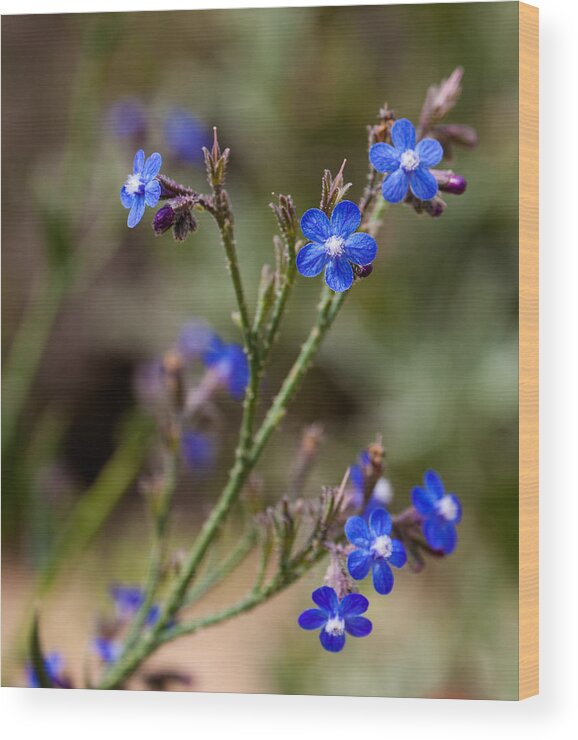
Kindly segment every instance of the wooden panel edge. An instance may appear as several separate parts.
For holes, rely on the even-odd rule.
[[[519,300],[519,531],[519,700],[539,693],[539,575],[539,527],[538,523],[539,443],[538,369],[539,363],[538,287],[539,273],[538,218],[538,164],[539,138],[538,117],[539,76],[538,9],[519,2]]]

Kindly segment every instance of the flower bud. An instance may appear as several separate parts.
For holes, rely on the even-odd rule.
[[[159,236],[163,234],[171,228],[175,222],[176,213],[170,205],[165,205],[159,209],[154,216],[152,225],[155,235]]]
[[[372,264],[367,265],[363,266],[356,265],[352,265],[354,273],[357,278],[362,279],[367,277],[372,274],[374,268]]]
[[[450,193],[455,195],[459,195],[465,192],[467,185],[467,181],[460,175],[458,175],[451,170],[430,170],[436,179],[440,191]]]
[[[173,226],[173,236],[176,241],[180,242],[184,241],[189,234],[190,233],[195,231],[197,227],[197,223],[192,215],[190,210],[185,210],[176,212],[176,217]]]

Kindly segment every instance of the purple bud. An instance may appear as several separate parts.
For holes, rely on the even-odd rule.
[[[159,209],[154,216],[152,226],[154,231],[157,236],[164,234],[174,224],[176,215],[172,207],[168,205],[165,205]]]
[[[372,274],[374,268],[372,264],[363,266],[355,265],[353,266],[356,277],[361,279],[367,277]]]
[[[440,191],[447,192],[455,195],[459,195],[465,192],[467,185],[467,181],[462,176],[458,175],[451,170],[430,170],[436,179]]]

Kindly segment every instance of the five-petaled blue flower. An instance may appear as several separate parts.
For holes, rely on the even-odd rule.
[[[451,493],[446,494],[442,480],[434,470],[428,470],[424,476],[424,487],[414,487],[412,494],[412,503],[420,515],[424,518],[423,525],[423,533],[427,542],[433,549],[441,551],[447,555],[453,552],[457,543],[457,536],[456,525],[460,522],[462,514],[461,504],[457,496]]]
[[[380,594],[385,595],[390,593],[393,587],[394,579],[390,564],[400,569],[406,562],[407,558],[404,546],[399,540],[393,539],[389,536],[392,529],[391,517],[384,508],[374,509],[369,518],[369,524],[360,516],[350,517],[345,524],[345,533],[348,539],[356,548],[348,556],[347,565],[350,575],[356,580],[361,580],[365,578],[371,569],[374,588]]]
[[[221,383],[227,387],[231,396],[239,401],[243,398],[249,377],[249,369],[247,357],[241,345],[235,344],[226,344],[215,334],[211,339],[209,347],[203,354],[202,359],[206,367],[212,369],[218,376]]]
[[[139,223],[143,216],[145,208],[145,204],[150,207],[156,206],[159,200],[161,192],[161,187],[159,182],[156,178],[162,164],[162,158],[160,154],[155,152],[145,160],[144,150],[139,150],[134,157],[133,173],[129,174],[126,181],[122,187],[120,193],[121,202],[124,207],[130,210],[127,221],[128,227],[133,228]]]
[[[59,688],[69,688],[70,684],[64,677],[62,673],[64,662],[60,653],[56,652],[52,652],[44,658],[44,668],[47,676],[53,686]],[[26,667],[26,675],[29,688],[40,688],[41,686],[39,677],[33,665],[30,662]]]
[[[344,648],[347,633],[355,637],[363,637],[369,635],[372,630],[372,624],[370,620],[360,615],[367,611],[369,604],[368,600],[361,594],[348,594],[339,600],[333,588],[324,586],[315,590],[312,594],[312,599],[319,608],[306,610],[299,616],[298,621],[300,627],[306,630],[320,629],[320,642],[324,649],[331,652],[339,652]]]
[[[437,140],[429,138],[423,139],[416,145],[416,133],[413,125],[408,119],[399,119],[393,125],[391,135],[394,146],[384,143],[376,143],[370,148],[369,158],[374,168],[379,172],[387,174],[382,187],[383,198],[390,203],[398,203],[406,197],[409,187],[415,196],[421,200],[430,200],[436,195],[438,188],[436,180],[429,170],[443,159],[443,148]]]
[[[364,232],[355,233],[361,222],[361,213],[357,205],[350,201],[343,201],[335,207],[330,220],[321,209],[312,208],[306,211],[301,220],[301,228],[304,235],[310,242],[303,246],[297,256],[296,262],[299,272],[306,277],[315,277],[325,269],[325,279],[328,286],[335,292],[343,292],[351,287],[353,280],[353,270],[350,263],[361,266],[369,265],[376,258],[377,244],[373,237]]]

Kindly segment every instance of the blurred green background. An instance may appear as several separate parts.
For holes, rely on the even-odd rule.
[[[321,173],[326,166],[336,171],[345,157],[354,201],[361,194],[367,169],[366,130],[385,100],[401,116],[417,121],[427,87],[448,76],[457,65],[465,68],[463,96],[447,120],[475,126],[481,143],[474,151],[457,150],[451,166],[469,181],[465,196],[452,198],[442,219],[419,217],[407,207],[389,208],[373,276],[354,290],[282,428],[259,466],[271,501],[285,491],[287,467],[306,423],[323,423],[326,439],[307,493],[338,482],[345,468],[379,431],[384,438],[395,495],[393,510],[402,509],[426,467],[436,468],[465,506],[458,551],[445,562],[432,562],[422,574],[400,573],[392,596],[372,600],[373,636],[350,642],[342,656],[323,654],[314,637],[298,630],[294,621],[323,577],[323,566],[259,611],[166,650],[160,662],[187,664],[198,690],[494,698],[517,696],[517,524],[518,478],[517,391],[518,139],[517,3],[474,4],[4,17],[2,25],[3,179],[2,185],[3,349],[6,363],[16,343],[25,359],[13,382],[23,379],[37,348],[37,365],[18,420],[4,427],[3,466],[3,683],[23,683],[17,634],[39,569],[50,555],[60,526],[78,497],[99,479],[135,403],[133,381],[138,365],[169,348],[185,320],[202,316],[228,341],[240,340],[230,316],[235,304],[217,235],[208,218],[184,245],[153,237],[147,215],[138,229],[128,230],[118,195],[138,146],[165,154],[163,121],[174,106],[188,110],[208,128],[218,125],[222,144],[232,149],[228,184],[235,211],[240,257],[249,296],[255,296],[262,263],[273,260],[271,193],[292,193],[299,213],[318,204]],[[132,479],[145,458],[138,440],[110,473],[115,483],[127,479],[128,492],[88,551],[70,559],[43,603],[47,647],[61,649],[73,676],[82,676],[83,654],[109,581],[141,578],[147,564],[141,499]],[[266,386],[266,398],[276,391],[313,319],[320,280],[298,279]],[[224,480],[233,442],[234,428],[225,432],[216,472],[203,480],[185,479],[175,502],[182,513],[177,539],[185,546]],[[115,135],[109,107],[127,96],[141,100],[147,112],[147,132],[133,143]],[[162,171],[202,190],[204,172],[166,157]],[[215,598],[229,602],[232,596],[225,588]],[[238,408],[224,407],[234,421]],[[4,386],[9,405],[14,389]]]

